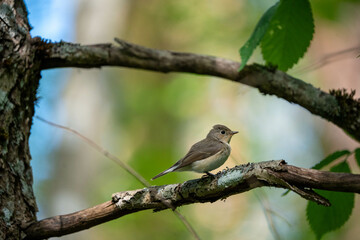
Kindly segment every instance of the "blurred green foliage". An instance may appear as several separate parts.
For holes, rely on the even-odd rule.
[[[327,1],[311,1],[311,4],[313,8],[314,13],[317,17],[335,22],[339,20],[339,18],[344,17],[344,16],[348,10],[352,9],[356,9],[358,7],[359,1],[357,0],[329,0]]]
[[[346,221],[350,218],[352,211],[354,207],[355,193],[335,192],[331,191],[317,190],[316,192],[330,201],[332,205],[330,207],[326,207],[322,206],[310,201],[308,203],[306,211],[308,220],[310,225],[312,229],[316,235],[317,239],[321,239],[327,232],[333,231],[339,228],[344,225]],[[344,172],[351,173],[350,169],[346,161],[344,161],[339,164],[331,168],[331,172]]]
[[[294,152],[294,160],[298,165],[307,163],[309,157],[323,151],[313,146],[320,146],[320,137],[314,130],[316,126],[293,112],[284,110],[284,101],[272,97],[260,95],[257,91],[231,82],[209,77],[202,77],[191,74],[162,74],[140,70],[118,69],[103,69],[104,74],[101,84],[106,90],[107,106],[112,114],[111,119],[106,125],[106,148],[135,169],[147,180],[170,166],[183,156],[191,145],[202,138],[213,124],[220,123],[226,124],[241,132],[232,141],[232,157],[226,162],[231,164],[280,158],[288,159],[287,153]],[[217,1],[178,1],[151,0],[147,1],[129,1],[123,30],[107,29],[114,35],[135,43],[155,48],[215,55],[238,60],[238,48],[247,40],[261,16],[275,1],[254,0],[242,1],[231,0]],[[216,203],[186,206],[179,208],[203,239],[272,239],[263,212],[251,193],[244,193]],[[150,210],[129,215],[94,228],[90,230],[92,239],[191,239],[183,224],[168,210],[153,214]],[[144,187],[135,179],[109,160],[99,155],[100,166],[96,173],[86,184],[89,205],[107,201],[113,192],[131,190]],[[275,226],[285,239],[308,239],[312,234],[306,222],[304,211],[306,202],[295,195],[290,194],[285,198],[280,198],[281,192],[269,189],[273,205],[281,206],[273,210],[286,214],[292,224],[290,227],[280,219],[275,220]],[[342,14],[329,14],[342,12],[343,3],[333,0],[326,2],[328,10],[322,9],[320,1],[312,1],[315,20],[324,17],[335,19]],[[150,183],[157,185],[174,183],[201,176],[194,173],[171,173]],[[281,146],[269,129],[276,128],[276,121],[282,126],[273,131],[289,134],[284,141],[289,145]],[[252,60],[261,61],[259,54],[256,50]],[[293,124],[284,125],[281,121],[288,116],[294,117],[285,120]],[[305,139],[300,133],[307,132],[311,135]],[[48,188],[54,191],[56,184],[49,184]],[[298,135],[289,136],[296,127]],[[61,162],[54,171],[62,171]],[[292,140],[298,145],[289,147]],[[306,131],[299,126],[310,126]],[[280,104],[277,112],[274,104]],[[337,239],[330,234],[328,239]],[[80,12],[87,8],[80,8]]]

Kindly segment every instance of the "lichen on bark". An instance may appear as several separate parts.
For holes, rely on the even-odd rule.
[[[32,170],[30,164],[30,155],[28,143],[34,110],[34,102],[36,98],[36,92],[40,76],[40,65],[35,59],[35,51],[31,46],[30,27],[27,21],[27,12],[23,1],[8,0],[4,1],[0,4],[0,15],[1,19],[0,24],[0,62],[1,66],[0,71],[0,190],[1,194],[0,203],[0,239],[20,239],[25,236],[21,229],[25,225],[36,220],[36,214],[37,208],[32,186]]]

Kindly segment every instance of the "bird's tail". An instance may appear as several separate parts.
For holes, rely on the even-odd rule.
[[[154,180],[166,174],[175,170],[177,168],[174,166],[160,173],[152,178],[151,180]]]

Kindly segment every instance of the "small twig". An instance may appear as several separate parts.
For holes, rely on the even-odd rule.
[[[265,202],[267,206],[265,206],[266,210],[270,213],[276,216],[282,220],[283,220],[290,228],[292,224],[283,216],[279,213],[275,211],[269,207],[270,205],[268,198],[265,191],[262,189],[258,189],[261,190],[262,194],[263,194],[262,197],[266,199],[265,200],[264,202]]]
[[[272,210],[267,206],[265,206],[265,201],[261,201],[263,200],[255,193],[255,195],[259,202],[261,206],[265,216],[267,222],[271,232],[274,238],[274,239],[279,240],[281,239],[279,234],[276,228],[272,217],[270,213],[272,213],[268,210]],[[265,195],[265,194],[266,193],[262,194]]]
[[[42,118],[38,116],[35,116],[37,119],[52,126],[68,131],[74,134],[83,140],[95,149],[101,153],[108,158],[112,160],[118,164],[131,175],[134,177],[146,187],[150,187],[152,185],[144,178],[135,170],[130,166],[124,162],[122,161],[117,157],[113,155],[108,151],[103,148],[90,139],[81,134],[75,130],[49,121]],[[182,214],[175,209],[173,209],[173,212],[184,225],[193,236],[195,239],[199,240],[200,238],[199,236],[191,225]]]
[[[42,118],[43,117],[35,116],[35,118],[50,125],[70,132],[74,134],[80,138],[99,152],[101,153],[108,158],[112,160],[118,164],[131,175],[133,176],[140,182],[145,186],[148,187],[152,185],[148,182],[138,173],[130,166],[100,146],[90,139],[79,133],[79,132],[68,127],[63,126],[49,121]]]
[[[300,74],[310,72],[326,66],[326,65],[339,60],[344,59],[348,56],[345,55],[358,52],[360,48],[360,46],[356,46],[349,48],[345,49],[325,55],[317,61],[314,62],[308,65],[301,68],[297,69],[292,72],[294,74]]]
[[[278,176],[279,174],[270,170],[269,173],[271,175],[276,178],[276,180],[280,182],[282,186],[284,186],[289,189],[298,194],[302,197],[308,200],[310,200],[315,202],[318,204],[329,207],[332,204],[327,199],[321,196],[315,192],[310,189],[309,190],[290,184],[289,182],[282,178]]]
[[[195,239],[200,240],[200,237],[199,236],[191,225],[187,220],[180,212],[175,209],[174,211],[173,211],[176,216],[180,219],[187,229],[191,232]]]

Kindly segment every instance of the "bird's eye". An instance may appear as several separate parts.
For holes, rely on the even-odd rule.
[[[223,130],[222,129],[221,134],[225,134],[225,131]]]

